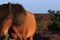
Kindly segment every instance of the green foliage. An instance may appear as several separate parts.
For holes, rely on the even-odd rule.
[[[48,10],[48,12],[50,15],[52,23],[48,26],[49,31],[52,31],[52,33],[59,34],[60,34],[60,11],[55,12],[54,10]]]

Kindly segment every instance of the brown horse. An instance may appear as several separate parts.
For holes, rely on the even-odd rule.
[[[33,40],[33,36],[35,32],[36,28],[36,22],[35,17],[32,13],[25,10],[22,5],[18,4],[13,4],[10,3],[6,4],[0,5],[0,38],[2,35],[6,35],[8,32],[9,36],[9,40],[17,40],[15,39],[20,40],[27,40],[27,38],[30,38],[28,39]]]

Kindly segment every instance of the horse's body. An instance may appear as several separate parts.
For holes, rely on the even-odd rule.
[[[24,14],[24,12],[20,12],[20,13],[23,13],[23,14],[21,14],[19,15],[18,13],[15,19],[17,18],[18,21],[17,21],[17,23],[15,23],[16,22],[15,20],[13,20],[15,16],[14,15],[13,13],[14,13],[13,11],[12,12],[10,11],[11,13],[10,14],[12,14],[12,16],[10,15],[10,16],[8,16],[10,18],[8,21],[5,21],[3,22],[4,23],[1,29],[1,33],[0,33],[0,36],[1,34],[4,34],[4,35],[8,33],[8,30],[11,30],[9,28],[12,28],[12,30],[16,33],[14,33],[12,31],[9,31],[9,32],[11,32],[11,34],[9,34],[9,37],[10,35],[13,35],[13,39],[12,38],[9,38],[9,40],[15,40],[15,39],[18,39],[18,40],[26,40],[27,38],[30,38],[30,40],[33,40],[33,35],[34,35],[36,29],[36,20],[35,20],[35,16],[31,12],[25,11],[25,14]],[[23,21],[21,24],[18,24],[19,22]],[[21,18],[20,20],[19,18]],[[13,21],[15,22],[13,23]],[[15,24],[17,24],[16,26]],[[12,10],[12,9],[9,9]],[[24,16],[24,15],[26,15]],[[11,25],[11,24],[13,24]],[[11,7],[11,6],[10,6]],[[17,6],[16,7],[17,7]],[[21,10],[21,9],[20,10]],[[24,11],[24,10],[23,10]],[[18,11],[17,11],[18,12]],[[15,14],[16,15],[16,14]],[[22,16],[21,16],[22,15]],[[19,20],[18,19],[19,19]],[[15,24],[14,24],[15,23]],[[17,26],[18,25],[18,26]]]
[[[34,15],[31,13],[30,12],[27,12],[26,20],[25,20],[25,23],[20,26],[20,27],[18,27],[18,29],[16,29],[16,27],[13,26],[13,28],[16,33],[15,35],[13,33],[14,37],[16,37],[16,35],[19,37],[19,35],[21,35],[22,38],[25,38],[25,39],[31,37],[30,39],[32,40],[33,39],[33,35],[34,35],[36,29],[36,21],[35,21],[35,18]],[[17,30],[21,31],[19,32],[20,34],[18,34]],[[15,28],[15,29],[14,29]],[[16,30],[16,31],[15,30]]]

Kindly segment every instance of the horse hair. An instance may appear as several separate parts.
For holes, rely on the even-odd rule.
[[[6,4],[0,5],[0,27],[2,22],[3,25],[3,21],[7,18],[8,18],[8,14],[9,16],[12,12],[13,19],[12,17],[13,21],[12,19],[12,25],[13,25],[17,26],[22,24],[24,22],[26,14],[26,12],[22,5],[20,4],[13,4],[10,3]],[[10,4],[11,6],[10,7],[12,8],[9,8],[9,6]],[[9,10],[10,9],[12,10]]]

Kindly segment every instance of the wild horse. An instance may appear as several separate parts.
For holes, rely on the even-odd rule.
[[[6,4],[0,5],[0,38],[1,38],[4,40],[5,40],[7,39],[4,39],[3,38],[4,35],[4,38],[5,38],[7,34],[8,34],[8,40],[27,40],[28,37],[30,40],[33,40],[33,36],[35,32],[36,28],[36,22],[35,17],[32,13],[25,10],[21,4],[12,4],[10,3]]]

